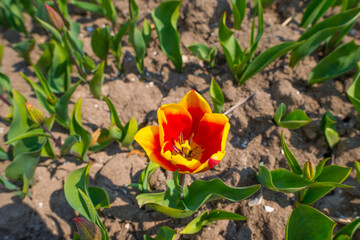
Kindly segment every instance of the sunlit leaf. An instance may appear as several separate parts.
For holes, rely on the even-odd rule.
[[[211,98],[214,108],[214,112],[217,113],[222,113],[223,109],[224,101],[224,97],[221,89],[214,78],[212,78],[211,81],[210,89],[209,90],[209,94]]]
[[[31,58],[30,55],[31,51],[34,49],[36,41],[34,40],[36,39],[28,39],[23,41],[22,41],[13,45],[12,47],[28,64],[32,64]]]
[[[294,173],[298,175],[302,174],[302,170],[297,160],[294,155],[293,155],[291,151],[286,144],[285,139],[283,132],[281,134],[281,143],[284,153],[286,159],[288,163],[290,168]]]
[[[345,235],[349,238],[347,239],[353,239],[355,232],[360,226],[360,218],[358,218],[356,219],[339,230],[334,237],[333,240],[340,240],[344,239],[343,236],[344,235]]]
[[[96,56],[100,58],[101,60],[105,60],[106,61],[108,53],[110,46],[110,29],[108,26],[104,28],[98,28],[93,32],[91,40],[91,45],[92,49]]]
[[[107,208],[111,207],[110,206],[110,199],[107,191],[104,189],[103,188],[90,186],[88,189],[89,195],[91,200],[93,204],[96,209]]]
[[[350,87],[349,87],[347,91],[347,95],[353,105],[358,113],[359,118],[360,120],[360,79],[360,72],[359,72],[355,75],[354,80]]]
[[[101,91],[104,79],[104,73],[105,61],[103,61],[98,65],[93,77],[89,83],[89,87],[91,92],[95,98],[100,99],[101,99]]]
[[[246,8],[246,0],[233,0],[231,1],[232,5],[232,11],[234,19],[234,28],[238,30],[242,27],[241,26],[243,20],[245,16]]]
[[[281,103],[277,109],[275,114],[274,117],[274,121],[275,121],[277,125],[290,129],[296,129],[301,127],[311,122],[311,120],[306,114],[303,110],[297,109],[289,113],[285,116],[286,111],[286,107],[284,103]]]

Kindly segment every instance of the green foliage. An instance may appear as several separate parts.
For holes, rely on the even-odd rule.
[[[0,44],[0,68],[2,64],[3,55],[4,45],[2,44]],[[1,72],[1,67],[0,70]]]
[[[105,61],[102,61],[97,67],[96,69],[93,77],[89,83],[90,90],[93,96],[98,99],[101,99],[101,89],[103,84],[104,78],[104,73]]]
[[[143,239],[146,240],[174,240],[176,236],[177,232],[174,230],[166,226],[162,226],[164,227],[161,227],[156,236],[154,239],[149,237],[146,235],[144,235]]]
[[[83,218],[79,217],[73,219],[76,225],[78,232],[78,237],[82,240],[101,240],[101,231],[99,227],[95,224]]]
[[[218,51],[216,47],[215,46],[212,48],[211,49],[205,45],[200,43],[196,43],[188,46],[189,50],[196,56],[200,59],[206,62],[210,65],[211,68],[213,68],[215,63],[215,59],[217,55]]]
[[[214,78],[212,78],[211,81],[210,89],[209,90],[209,94],[211,98],[214,108],[214,112],[217,113],[222,113],[223,109],[224,101],[224,97],[221,89]]]
[[[113,36],[111,36],[110,47],[114,56],[116,61],[116,65],[119,71],[121,70],[121,64],[120,59],[121,61],[122,51],[121,42],[122,38],[126,33],[128,30],[129,25],[129,21],[125,22],[121,27],[120,30]],[[144,24],[145,26],[145,23]]]
[[[360,185],[360,163],[356,161],[354,161],[354,165],[356,172],[357,179]]]
[[[281,143],[284,153],[286,159],[290,168],[294,173],[298,175],[302,174],[302,171],[300,166],[297,160],[290,150],[287,146],[285,140],[283,132],[281,134]]]
[[[213,210],[209,213],[205,211],[201,214],[195,218],[187,225],[185,227],[180,233],[181,234],[194,234],[200,231],[202,227],[210,224],[215,221],[220,220],[237,220],[235,221],[247,220],[247,218],[238,214],[219,210]]]
[[[78,212],[83,216],[89,221],[95,224],[100,228],[101,232],[101,240],[108,240],[109,238],[105,227],[101,221],[95,206],[110,206],[108,195],[104,189],[100,190],[96,188],[97,190],[90,190],[89,181],[89,173],[91,165],[91,161],[87,166],[76,170],[69,175],[65,182],[64,187],[64,191],[66,199],[70,206]],[[94,194],[96,194],[96,196],[89,194],[90,191]]]
[[[22,11],[21,5],[18,4],[18,1],[10,0],[4,0],[0,2],[0,24],[6,28],[11,28],[19,32],[23,32],[26,36],[28,33],[25,26],[24,22],[25,20],[23,16]]]
[[[88,150],[91,140],[91,135],[87,130],[83,128],[81,121],[81,109],[82,99],[80,98],[75,104],[73,109],[72,114],[70,121],[70,135],[76,135],[80,136],[81,141],[79,143],[75,143],[72,147],[71,150],[79,154],[79,159],[83,161],[87,161],[87,154]]]
[[[297,109],[289,113],[285,116],[286,110],[286,105],[282,102],[277,109],[274,116],[274,121],[275,121],[277,125],[290,129],[297,129],[311,122],[311,120],[306,114],[303,110]]]
[[[358,113],[359,118],[360,120],[360,79],[360,73],[358,70],[358,73],[354,76],[354,80],[350,87],[349,87],[347,91],[347,95],[353,105]]]
[[[301,240],[305,239],[312,240],[316,240],[320,239],[325,240],[332,240],[332,233],[336,223],[324,214],[309,206],[304,205],[300,205],[294,209],[289,218],[286,228],[286,240]]]
[[[139,178],[139,182],[130,184],[129,187],[134,187],[138,189],[141,193],[145,193],[149,191],[149,184],[150,176],[161,166],[151,161],[150,160],[148,164],[146,167],[142,172]]]
[[[360,218],[358,218],[356,219],[350,223],[346,225],[346,226],[339,230],[333,238],[333,240],[338,240],[353,239],[355,232],[360,226]]]
[[[129,37],[129,41],[134,49],[136,54],[135,58],[136,60],[136,64],[138,71],[142,74],[144,70],[144,59],[146,52],[146,44],[143,37],[142,33],[139,30],[136,25],[136,20],[132,20],[130,23],[128,31]]]
[[[204,204],[210,201],[218,199],[226,199],[234,202],[236,201],[240,201],[249,197],[257,191],[260,187],[259,185],[249,186],[250,187],[235,188],[227,186],[219,179],[214,179],[209,181],[197,180],[192,183],[189,187],[184,189],[184,195],[183,199],[180,199],[180,193],[173,179],[166,182],[167,188],[166,192],[154,193],[144,193],[137,196],[138,205],[142,206],[145,204],[157,211],[169,216],[176,218],[184,218],[192,215]]]
[[[177,30],[177,23],[181,1],[165,1],[160,3],[158,7],[152,12],[152,18],[155,25],[159,41],[161,48],[168,57],[174,64],[177,71],[181,73],[182,67],[182,56],[180,48],[180,41],[179,34]]]
[[[294,67],[301,59],[310,54],[318,48],[323,41],[330,40],[326,42],[331,42],[335,45],[334,41],[339,42],[341,39],[340,35],[344,32],[347,33],[356,21],[360,16],[359,8],[353,9],[334,15],[315,25],[304,33],[301,36],[298,40],[298,42],[302,42],[299,46],[292,51],[290,59],[290,66]],[[328,1],[314,1],[322,4]],[[331,40],[328,39],[331,37]]]
[[[104,61],[108,60],[107,59],[107,57],[110,47],[110,37],[111,39],[110,32],[110,27],[106,26],[106,27],[100,29],[100,28],[95,29],[95,30],[92,35],[91,40],[91,46],[93,51],[97,57]]]
[[[316,23],[325,13],[336,1],[337,0],[320,1],[314,0],[310,2],[310,3],[307,7],[303,15],[300,25],[301,27],[306,28],[311,24],[311,25],[315,25]]]
[[[1,72],[1,69],[0,72],[0,94],[4,94],[2,93],[7,92],[8,96],[8,100],[11,104],[12,100],[12,88],[10,82],[10,80],[8,76]]]
[[[31,58],[30,55],[31,51],[34,49],[36,41],[34,40],[36,39],[29,39],[22,41],[13,45],[12,48],[25,60],[28,64],[32,64]]]
[[[331,149],[339,142],[339,135],[336,130],[336,120],[334,116],[328,111],[326,111],[326,112],[323,116],[321,121],[321,125],[322,131],[323,131],[328,144]]]
[[[245,16],[246,10],[246,0],[233,0],[231,1],[232,5],[232,10],[234,21],[234,28],[238,30],[242,27],[241,26],[243,20]]]
[[[308,81],[310,85],[323,82],[327,80],[332,79],[341,75],[349,71],[355,67],[357,62],[360,60],[360,46],[351,41],[351,42],[343,44],[337,48],[332,52],[320,61],[316,67],[312,69],[311,74],[310,72]]]

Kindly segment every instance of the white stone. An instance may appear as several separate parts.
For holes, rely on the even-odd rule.
[[[267,206],[264,206],[266,212],[273,212],[274,210],[274,208],[266,205]]]

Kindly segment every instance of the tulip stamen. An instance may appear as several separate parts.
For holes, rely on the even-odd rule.
[[[179,141],[178,141],[181,146],[184,142],[183,135],[183,134],[184,133],[180,132],[178,138]]]

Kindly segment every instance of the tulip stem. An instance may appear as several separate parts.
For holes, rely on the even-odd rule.
[[[180,182],[181,190],[180,199],[183,199],[184,195],[185,178],[187,176],[184,174],[180,174]]]
[[[57,139],[55,137],[49,130],[45,125],[46,124],[41,124],[42,127],[44,131],[50,135],[52,139],[59,148],[63,147],[62,146],[61,142]]]
[[[56,0],[53,0],[55,7],[57,10],[67,29],[70,30],[70,26],[68,22],[60,9],[60,8]]]

